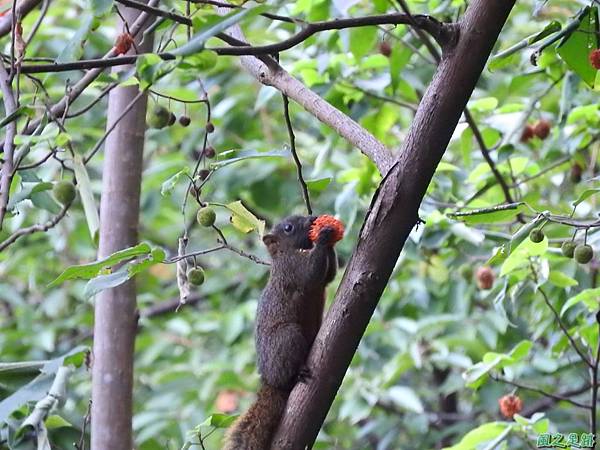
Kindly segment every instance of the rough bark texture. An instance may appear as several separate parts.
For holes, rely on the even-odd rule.
[[[501,29],[516,0],[473,0],[459,24],[459,40],[445,50],[440,65],[422,100],[403,146],[390,170],[384,178],[373,200],[360,233],[358,244],[348,265],[332,306],[325,319],[308,358],[308,363],[312,376],[310,382],[297,384],[290,396],[285,414],[272,445],[272,449],[302,449],[311,447],[324,420],[369,321],[388,281],[406,239],[417,222],[419,206],[458,121],[481,73]]]
[[[131,281],[116,288],[104,291],[96,297],[93,352],[91,432],[91,450],[132,450],[132,398],[134,341],[137,327],[136,292],[135,282]],[[98,257],[102,258],[116,251],[137,244],[140,191],[147,97],[143,96],[120,122],[106,140],[100,218],[100,237]],[[138,93],[137,86],[115,88],[110,94],[108,106],[107,130]],[[130,23],[138,16],[139,11],[121,8],[124,18]],[[148,51],[152,48],[144,48],[139,51]]]

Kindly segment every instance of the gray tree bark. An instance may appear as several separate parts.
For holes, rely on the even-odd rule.
[[[284,416],[272,444],[272,450],[311,448],[314,442],[369,321],[386,286],[407,237],[417,223],[419,206],[456,126],[502,28],[516,0],[473,0],[457,26],[458,40],[447,43],[439,66],[422,100],[401,150],[374,197],[363,224],[357,245],[347,267],[333,303],[316,338],[307,361],[311,376],[309,383],[298,383],[291,393]]]
[[[134,345],[137,325],[136,292],[136,283],[132,280],[122,285],[103,292],[96,296],[93,351],[91,428],[91,450],[132,450],[132,398]],[[147,97],[143,95],[139,98],[133,107],[122,119],[106,140],[100,213],[100,235],[98,257],[103,258],[119,250],[136,244],[138,237],[138,222]],[[110,94],[108,104],[107,129],[117,120],[127,106],[139,93],[137,86],[115,88]],[[124,19],[131,24],[139,14],[138,10],[121,8]],[[145,42],[140,51],[151,51],[151,42]]]

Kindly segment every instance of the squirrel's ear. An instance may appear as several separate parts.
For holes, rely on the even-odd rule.
[[[269,248],[273,245],[277,244],[279,241],[278,237],[276,235],[272,234],[267,234],[263,236],[263,243]]]

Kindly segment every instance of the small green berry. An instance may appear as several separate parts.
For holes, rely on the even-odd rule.
[[[539,243],[543,241],[545,236],[542,230],[538,228],[531,230],[529,237],[531,241],[535,243]]]
[[[187,278],[190,284],[198,286],[202,284],[204,284],[203,283],[205,279],[205,275],[203,269],[198,267],[199,268],[194,268],[189,270],[187,273]]]
[[[61,204],[66,205],[72,202],[75,198],[76,192],[74,184],[68,181],[61,181],[54,184],[53,189],[53,194],[56,200]]]
[[[153,128],[160,129],[166,127],[169,123],[171,116],[171,112],[165,107],[160,105],[156,105],[153,109],[148,119],[148,125]]]
[[[593,249],[590,245],[584,244],[580,244],[575,248],[574,253],[574,257],[577,262],[583,264],[587,264],[592,260],[593,256]]]
[[[561,249],[562,253],[565,257],[572,258],[573,258],[576,245],[574,242],[570,241],[566,241],[562,244]]]
[[[200,225],[204,227],[212,227],[215,222],[216,218],[216,214],[214,210],[210,207],[203,207],[198,211],[197,216],[197,220]]]

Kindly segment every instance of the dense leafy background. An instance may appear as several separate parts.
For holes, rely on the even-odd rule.
[[[499,414],[497,399],[514,388],[488,378],[487,371],[521,383],[557,393],[586,384],[588,371],[565,338],[536,286],[540,286],[558,310],[575,294],[586,292],[562,317],[586,354],[595,352],[599,333],[595,322],[597,263],[582,265],[560,255],[559,244],[573,234],[573,228],[549,223],[543,228],[549,239],[535,246],[525,239],[510,268],[500,256],[490,262],[497,278],[491,290],[478,289],[473,272],[508,243],[520,227],[515,212],[530,223],[541,211],[569,215],[574,201],[587,189],[597,188],[600,119],[596,92],[582,80],[590,70],[586,54],[597,47],[598,35],[581,31],[583,45],[571,42],[566,56],[558,56],[555,43],[543,50],[535,67],[529,59],[538,42],[493,63],[492,70],[486,69],[469,105],[479,129],[515,199],[527,203],[499,218],[488,215],[468,216],[464,223],[450,213],[495,206],[506,201],[467,124],[461,121],[419,213],[426,222],[412,233],[321,432],[316,448],[423,449],[458,443],[463,435],[480,425],[492,423],[456,448],[470,449],[507,431],[497,448],[524,448],[546,429],[563,433],[588,431],[588,413],[564,402],[552,403],[536,423],[508,421]],[[178,296],[174,264],[157,264],[137,275],[141,327],[136,344],[135,407],[134,426],[137,449],[181,448],[192,430],[216,412],[233,413],[246,409],[258,384],[252,333],[255,305],[267,275],[266,268],[226,250],[197,258],[208,278],[197,292],[202,300],[175,313],[144,317],[147,309]],[[281,96],[276,90],[261,86],[240,68],[237,57],[219,57],[214,67],[204,70],[178,68],[152,85],[154,91],[193,101],[208,93],[215,130],[208,139],[218,152],[217,162],[228,158],[226,151],[284,152],[284,156],[244,160],[218,168],[202,191],[202,200],[224,204],[239,200],[269,225],[283,216],[305,211],[289,153]],[[279,56],[283,66],[316,92],[364,126],[389,147],[398,149],[435,68],[424,45],[404,27],[384,26],[321,33]],[[67,266],[95,261],[96,248],[79,198],[64,220],[47,232],[25,237],[0,254],[0,353],[2,361],[49,360],[91,343],[93,302],[84,296],[85,279],[48,286]],[[147,130],[140,239],[173,255],[185,223],[192,223],[197,206],[191,201],[182,217],[181,207],[188,181],[183,175],[162,195],[163,184],[181,170],[193,168],[204,134],[207,110],[205,104],[183,104],[153,95],[148,103],[168,106],[176,115],[189,114],[192,125]],[[300,155],[317,213],[336,213],[347,225],[347,236],[337,247],[342,263],[350,257],[363,216],[380,178],[374,166],[335,133],[293,104],[291,110]],[[109,2],[91,2],[87,8],[56,0],[26,54],[64,60],[98,57],[110,48],[119,32]],[[538,33],[554,21],[565,27],[589,1],[518,1],[494,54]],[[70,448],[78,439],[90,396],[90,375],[81,361],[69,381],[67,399],[46,422],[55,448]],[[269,11],[313,21],[396,11],[389,2],[303,0],[270,7]],[[86,154],[105,131],[105,98],[85,114],[67,121],[66,127],[75,153]],[[5,222],[0,241],[19,228],[48,219],[58,209],[46,192],[24,195]],[[0,446],[20,441],[18,448],[35,448],[34,438],[15,439],[15,430],[49,386],[38,382],[28,401],[13,412],[0,431]],[[286,38],[294,27],[255,16],[241,25],[252,43],[268,43]],[[217,206],[217,224],[233,246],[266,259],[257,232],[244,234],[230,224],[227,209]],[[13,196],[37,183],[72,177],[52,160],[38,168],[22,172],[13,184]],[[409,1],[412,10],[452,21],[463,14],[465,1]],[[37,375],[39,367],[20,370],[0,369],[0,398],[5,398]],[[186,29],[167,22],[157,30],[156,46],[169,41],[167,51],[186,42]],[[78,73],[41,75],[50,99],[57,100]],[[519,142],[523,124],[544,118],[552,124],[549,138]],[[196,226],[191,229],[189,251],[215,246],[218,234]],[[96,203],[101,195],[102,152],[87,165]],[[39,139],[28,159],[35,162],[60,140],[50,126],[48,139]],[[93,100],[110,79],[106,76],[94,83],[71,109],[76,110]],[[576,209],[575,219],[594,217],[598,203],[592,192]],[[440,415],[440,397],[456,393],[458,411]],[[36,86],[22,78],[22,103],[32,102]],[[518,389],[526,409],[540,399],[540,394]],[[582,182],[574,183],[569,175],[575,162],[583,168]],[[195,13],[197,27],[210,18],[212,10],[203,8]],[[205,440],[205,448],[219,448],[220,429]],[[174,0],[160,6],[185,13],[185,3]],[[392,45],[390,58],[378,51],[382,39]],[[591,229],[587,240],[598,249],[600,234]],[[36,20],[37,11],[23,20],[26,33]],[[207,422],[196,430],[204,436],[215,428]],[[576,398],[589,404],[589,390]]]

